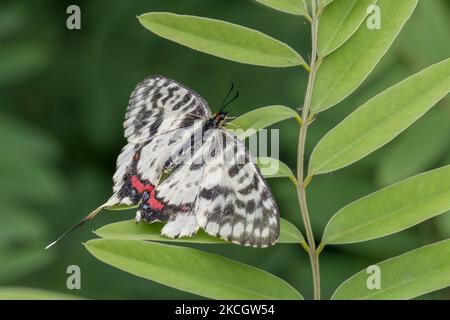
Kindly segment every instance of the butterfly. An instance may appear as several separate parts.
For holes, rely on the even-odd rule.
[[[201,227],[208,234],[234,243],[255,247],[265,247],[273,245],[279,237],[279,210],[270,190],[258,167],[254,158],[247,150],[245,144],[224,127],[228,113],[222,110],[230,101],[223,103],[219,112],[212,114],[207,103],[199,94],[177,82],[161,76],[150,76],[139,83],[131,94],[124,122],[125,136],[127,143],[117,158],[116,171],[113,177],[113,194],[108,201],[71,228],[57,240],[92,218],[103,209],[113,209],[119,207],[137,207],[136,220],[151,223],[158,221],[166,223],[160,233],[170,238],[193,236]],[[228,92],[227,98],[233,89]]]

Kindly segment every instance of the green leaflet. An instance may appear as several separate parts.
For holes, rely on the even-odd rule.
[[[33,288],[21,287],[0,287],[0,300],[78,300],[83,298],[75,296],[62,293],[45,290]]]
[[[327,134],[323,138],[315,148],[311,156],[309,167],[309,175],[327,173],[347,166],[361,159],[390,141],[419,118],[440,100],[447,95],[450,90],[450,58],[428,68],[412,76],[374,97],[351,114]]]
[[[369,240],[395,233],[450,210],[450,165],[423,173],[366,196],[348,205],[337,212],[330,220],[325,230],[322,242],[326,244],[334,244],[351,243]]]
[[[259,157],[255,160],[257,160],[257,164],[261,171],[262,175],[266,178],[271,178],[286,177],[290,178],[293,183],[297,186],[296,178],[292,171],[286,164],[281,161],[274,158],[268,157]]]
[[[167,242],[183,242],[190,243],[213,244],[225,244],[230,243],[220,239],[209,235],[202,230],[199,230],[194,236],[190,237],[176,238],[172,239],[161,235],[161,230],[164,225],[163,223],[156,222],[151,224],[143,223],[138,224],[133,220],[128,220],[109,224],[102,227],[95,231],[98,236],[104,238],[135,240],[162,241]],[[277,243],[306,243],[301,233],[293,224],[286,220],[280,218],[280,237]]]
[[[145,28],[162,37],[196,50],[229,60],[249,64],[271,67],[286,67],[302,65],[306,66],[305,62],[299,54],[287,45],[258,31],[234,24],[223,21],[200,17],[162,12],[153,12],[140,15],[138,18],[140,22]]]
[[[400,1],[382,0],[378,0],[377,4],[380,8],[381,12],[381,22],[382,24],[380,29],[369,29],[364,22],[355,34],[343,45],[337,50],[325,58],[319,68],[315,82],[311,109],[313,113],[317,113],[335,105],[356,90],[372,71],[377,64],[384,55],[404,25],[411,15],[417,3],[417,0],[404,0]]]
[[[342,45],[356,32],[367,16],[368,8],[372,5],[376,4],[377,0],[337,0],[327,7],[320,19],[318,38],[318,49],[320,57],[324,57],[337,49]]]
[[[296,290],[283,280],[262,270],[216,255],[189,248],[144,241],[112,239],[98,239],[89,241],[85,245],[87,250],[98,259],[117,268],[143,278],[155,281],[168,286],[195,294],[215,299],[302,299],[302,297]]]
[[[323,7],[324,7],[331,3],[333,0],[319,0],[319,5]]]
[[[367,299],[390,300],[407,299],[411,299],[427,293],[433,291],[450,286],[450,240],[446,240],[430,245],[428,245],[376,264],[380,269],[381,283],[381,288],[369,290],[367,283],[372,281],[368,278],[372,275],[365,270],[359,272],[344,282],[334,293],[332,299],[340,300]]]
[[[297,15],[306,15],[307,13],[307,8],[304,0],[255,0],[258,2],[262,4],[272,8],[283,12],[292,14]]]
[[[228,123],[227,128],[232,130],[236,130],[236,135],[243,140],[262,129],[277,123],[294,117],[300,124],[301,120],[296,111],[285,106],[276,105],[259,108],[246,113]],[[245,131],[243,132],[239,132],[239,128]]]

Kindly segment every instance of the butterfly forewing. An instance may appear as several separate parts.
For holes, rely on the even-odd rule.
[[[139,83],[131,95],[124,123],[125,135],[129,142],[136,143],[148,142],[155,134],[169,132],[179,128],[191,126],[196,120],[209,118],[211,114],[208,106],[204,99],[200,97],[197,93],[172,80],[159,76],[154,76],[147,78]]]
[[[205,101],[196,93],[176,82],[160,76],[151,76],[140,82],[136,87],[131,95],[124,123],[125,133],[128,143],[123,149],[117,160],[113,189],[114,194],[107,203],[109,207],[120,205],[136,205],[140,200],[140,193],[133,187],[132,178],[137,176],[142,184],[150,186],[149,189],[157,184],[164,164],[169,158],[174,147],[178,144],[182,144],[183,137],[188,138],[189,133],[185,131],[192,131],[194,123],[203,121],[211,116],[209,108]]]

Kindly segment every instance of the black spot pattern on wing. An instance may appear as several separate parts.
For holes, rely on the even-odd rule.
[[[152,147],[156,155],[149,159],[142,159],[142,163],[132,157],[140,154],[143,148],[152,142],[157,135],[164,134],[171,135],[179,129],[188,127],[193,125],[195,121],[211,118],[211,113],[207,104],[198,94],[186,87],[172,80],[159,76],[150,76],[139,83],[133,91],[130,97],[124,123],[125,133],[128,143],[123,149],[117,160],[116,172],[114,176],[114,194],[108,202],[111,206],[119,204],[134,205],[138,203],[140,199],[134,194],[129,181],[130,177],[143,172],[147,173],[156,170],[162,170],[155,167],[156,161],[165,156],[169,159],[171,147],[169,141],[173,143],[177,142],[179,138],[170,140],[163,145],[154,143]],[[156,172],[148,176],[160,176],[160,172]],[[148,181],[155,186],[159,181]],[[140,167],[143,163],[147,167]]]
[[[258,247],[273,245],[277,240],[279,233],[279,214],[277,206],[269,189],[244,144],[233,137],[229,140],[230,134],[220,127],[220,117],[212,117],[208,105],[198,94],[176,82],[160,76],[152,76],[139,83],[131,95],[124,123],[125,135],[128,141],[118,158],[116,174],[114,176],[114,194],[107,204],[112,206],[116,204],[136,205],[139,209],[136,218],[149,223],[160,221],[167,222],[161,233],[170,237],[191,236],[200,226],[208,233],[236,243]],[[213,145],[205,153],[209,160],[185,163],[186,156],[198,154],[196,142]],[[198,130],[193,126],[198,119],[202,121],[200,139],[191,133]],[[179,136],[174,133],[181,128],[191,128],[189,135]],[[238,155],[237,159],[220,158],[230,152]]]
[[[203,178],[196,209],[198,223],[208,233],[226,240],[245,245],[257,247],[265,247],[275,243],[279,235],[279,214],[277,206],[264,179],[256,165],[254,160],[248,153],[244,144],[236,139],[226,139],[228,144],[221,148],[214,148],[228,161],[216,161],[212,163],[206,163],[206,169]],[[228,152],[232,153],[235,157],[225,157]]]
[[[124,124],[125,130],[125,137],[132,141],[138,139],[142,140],[151,139],[153,135],[160,133],[160,127],[164,124],[165,131],[173,130],[178,128],[191,126],[196,120],[209,118],[211,115],[208,105],[201,96],[188,88],[172,80],[159,76],[152,76],[145,79],[138,84],[131,95],[128,106]]]

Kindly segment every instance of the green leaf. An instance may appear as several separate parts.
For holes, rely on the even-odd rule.
[[[369,241],[361,242],[350,245],[341,245],[337,248],[339,252],[345,252],[358,257],[368,257],[371,259],[387,259],[405,252],[406,251],[413,250],[424,245],[422,237],[418,236],[417,230],[415,228],[411,228],[404,231]],[[440,239],[444,239],[447,237],[443,237]]]
[[[450,210],[450,165],[423,173],[373,193],[354,202],[339,210],[330,220],[325,230],[322,242],[326,244],[336,244],[360,242],[385,236],[405,229]]]
[[[285,106],[276,105],[259,108],[246,113],[235,119],[227,124],[227,129],[236,130],[236,135],[243,140],[262,129],[281,121],[288,120],[286,119],[295,118],[300,124],[301,120],[296,111]],[[239,129],[244,130],[244,132],[239,132]]]
[[[290,222],[284,219],[280,218],[280,235],[278,240],[277,243],[292,243],[294,244],[299,243],[305,246],[306,247],[308,246],[303,236],[299,230]]]
[[[450,237],[450,211],[446,213],[437,217],[436,222],[434,225],[436,228],[438,233],[441,238],[446,238]]]
[[[319,0],[319,5],[322,7],[324,7],[331,3],[333,0]]]
[[[342,168],[359,160],[389,142],[419,118],[447,94],[450,90],[450,58],[426,69],[388,89],[370,100],[351,114],[327,134],[318,144],[312,153],[309,168],[309,175],[319,174],[333,171]]]
[[[382,0],[378,0],[377,4],[381,10],[381,29],[369,29],[364,22],[355,34],[343,45],[339,49],[328,56],[323,61],[318,71],[315,81],[311,109],[313,113],[320,112],[333,106],[345,98],[358,88],[371,72],[379,61],[384,55],[412,13],[417,3],[417,0],[404,0],[400,1]]]
[[[194,236],[190,237],[175,238],[173,239],[161,235],[161,230],[165,223],[156,222],[151,224],[143,223],[136,224],[136,220],[128,220],[126,221],[116,222],[103,226],[95,231],[95,234],[103,238],[123,239],[134,240],[162,241],[171,242],[185,242],[190,243],[213,244],[227,244],[228,242],[209,235],[202,230],[199,230]]]
[[[54,292],[46,290],[32,288],[20,287],[0,287],[0,300],[75,300],[81,298],[74,296],[57,292]]]
[[[450,127],[450,122],[446,110],[437,107],[433,109],[419,121],[412,126],[390,145],[384,150],[383,155],[377,164],[376,175],[376,180],[378,185],[385,186],[407,178],[422,171],[426,170],[433,166],[447,150],[449,145]],[[420,152],[416,149],[420,146]]]
[[[296,181],[296,178],[292,171],[286,164],[281,161],[274,158],[268,157],[259,157],[255,160],[257,160],[257,164],[261,171],[261,172],[265,178],[271,178],[286,177],[290,178],[293,182]]]
[[[217,255],[204,252],[195,249],[142,241],[113,239],[96,239],[85,243],[87,250],[99,260],[132,274],[184,291],[214,299],[302,299],[301,295],[285,281],[267,272]]]
[[[334,2],[327,7],[320,19],[318,37],[318,49],[320,57],[324,57],[337,49],[349,39],[358,29],[368,15],[368,8],[376,3],[378,0],[340,0]]]
[[[156,241],[175,242],[197,243],[206,244],[226,244],[231,243],[206,234],[203,230],[199,230],[194,236],[190,237],[176,238],[172,239],[161,235],[161,230],[164,225],[163,223],[156,222],[151,224],[143,223],[136,224],[135,220],[129,220],[120,222],[112,223],[102,227],[95,231],[96,235],[103,238]],[[284,219],[280,219],[280,235],[278,243],[305,243],[305,240],[299,230],[291,223]]]
[[[289,46],[258,31],[234,24],[223,21],[200,17],[161,12],[150,12],[137,17],[143,26],[157,35],[193,49],[219,57],[243,63],[271,67],[285,67],[301,65],[307,66],[301,56]]]
[[[258,2],[279,11],[296,15],[306,15],[307,13],[307,9],[304,0],[255,0]]]
[[[434,244],[428,245],[376,264],[380,268],[381,282],[381,288],[370,290],[367,285],[369,275],[365,269],[361,271],[344,282],[334,293],[332,299],[340,300],[367,299],[388,300],[411,299],[436,290],[450,286],[450,240],[446,240]]]

